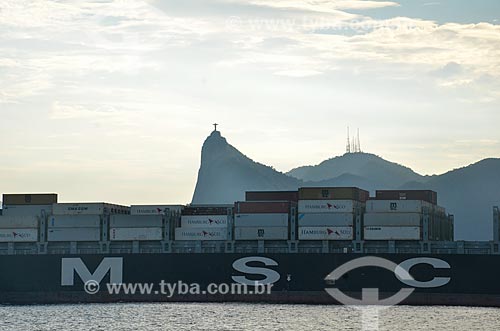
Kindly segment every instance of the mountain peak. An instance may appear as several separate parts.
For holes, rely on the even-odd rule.
[[[228,144],[226,139],[221,135],[220,131],[218,131],[214,130],[206,139],[203,145],[203,148],[209,148],[224,147]]]
[[[336,178],[345,174],[349,174],[368,179],[377,185],[377,189],[389,189],[396,188],[403,183],[422,180],[422,176],[414,172],[409,168],[403,166],[386,160],[374,154],[360,152],[358,153],[349,153],[326,160],[315,166],[306,166],[293,169],[286,174],[307,181],[322,181]]]
[[[202,164],[210,161],[210,160],[222,157],[231,152],[229,151],[232,147],[234,153],[235,149],[227,143],[227,140],[221,135],[220,131],[214,130],[206,139],[202,147]]]
[[[207,138],[205,142],[209,141],[210,140],[215,140],[220,139],[225,141],[226,142],[225,138],[221,135],[220,131],[214,130]]]
[[[232,203],[235,201],[244,199],[244,192],[247,190],[261,190],[296,189],[300,181],[277,171],[272,168],[256,162],[244,155],[226,141],[219,131],[213,131],[205,141],[202,148],[201,165],[198,174],[198,178],[192,201],[192,203]]]

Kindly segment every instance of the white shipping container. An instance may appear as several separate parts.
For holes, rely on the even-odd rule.
[[[0,229],[0,242],[34,242],[38,241],[38,229]]]
[[[417,227],[421,226],[421,222],[422,214],[418,213],[365,213],[364,216],[364,226],[417,226]]]
[[[58,242],[69,241],[100,241],[101,233],[100,228],[50,228],[47,232],[48,236],[47,237],[48,241]]]
[[[353,240],[353,227],[345,227],[299,227],[298,234],[299,240]]]
[[[298,213],[298,225],[301,226],[349,226],[353,227],[354,217],[354,213]]]
[[[422,213],[423,207],[427,207],[431,208],[432,204],[428,202],[419,200],[370,200],[366,202],[366,213],[376,213],[380,212],[389,213],[389,212],[396,213],[404,212],[409,213]]]
[[[53,205],[53,215],[91,215],[114,214],[129,214],[131,208],[124,206],[106,203],[57,203]]]
[[[200,240],[204,241],[215,240],[227,240],[227,229],[211,228],[175,228],[175,240]]]
[[[100,215],[58,215],[56,216],[50,216],[48,219],[48,227],[51,228],[100,228]]]
[[[298,212],[301,213],[353,213],[356,206],[361,205],[359,202],[353,200],[298,200]]]
[[[234,232],[235,240],[288,240],[288,227],[235,227]]]
[[[43,210],[45,213],[45,215],[50,215],[52,212],[52,205],[3,205],[3,215],[6,216],[41,216]]]
[[[78,214],[87,215],[99,215],[104,214],[105,208],[104,203],[57,203],[53,205],[53,215],[80,215]]]
[[[381,226],[379,227],[371,226],[369,227],[364,227],[364,239],[367,240],[420,240],[421,236],[421,227],[387,227]]]
[[[130,214],[133,215],[165,215],[166,210],[173,212],[181,212],[184,206],[180,205],[132,205],[130,210]]]
[[[0,216],[0,229],[10,229],[31,228],[38,228],[38,218],[34,216]]]
[[[144,241],[163,240],[163,235],[162,228],[110,228],[110,241]]]
[[[226,228],[228,224],[228,215],[182,215],[181,218],[181,227],[186,228],[202,228],[206,227],[215,228]]]
[[[110,215],[110,227],[119,228],[117,227],[128,228],[134,228],[134,227],[138,228],[157,227],[161,228],[163,225],[163,217],[160,215]]]
[[[287,227],[289,222],[289,214],[285,213],[277,214],[279,213],[261,214],[234,214],[234,223],[235,227]]]
[[[438,206],[434,206],[435,209],[434,209],[436,213],[446,214],[444,213],[446,213],[446,209],[444,207]]]

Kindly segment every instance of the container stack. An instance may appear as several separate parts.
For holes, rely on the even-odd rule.
[[[254,202],[263,201],[291,201],[297,203],[298,201],[298,191],[247,191],[245,195],[245,201],[250,201]]]
[[[366,212],[364,216],[364,240],[423,240],[424,215],[428,217],[428,240],[449,240],[450,236],[453,237],[453,228],[452,219],[446,215],[445,209],[437,205],[437,193],[432,191],[405,191],[376,191],[376,197],[368,201],[366,207]]]
[[[429,240],[446,241],[453,241],[454,237],[454,219],[453,215],[447,215],[445,208],[435,205],[434,205],[430,216],[429,225]]]
[[[180,213],[185,206],[179,205],[132,205],[130,209],[130,214],[133,215],[165,215],[170,212]]]
[[[377,190],[375,199],[380,200],[418,200],[425,201],[434,205],[437,205],[437,192],[430,190]]]
[[[48,218],[47,226],[48,224],[47,237],[48,241],[53,242],[86,241],[100,241],[101,237],[101,219],[100,215],[53,215]]]
[[[215,206],[192,206],[184,208],[181,213],[181,226],[175,229],[175,240],[200,241],[208,241],[227,240],[228,228],[228,210],[231,206]]]
[[[39,233],[39,221],[37,216],[0,216],[0,242],[37,242]]]
[[[105,203],[54,203],[52,208],[53,210],[53,215],[98,215],[121,214],[130,214],[130,207],[120,205]]]
[[[163,215],[110,215],[110,224],[109,237],[111,241],[159,241],[163,239]]]
[[[49,217],[48,224],[47,238],[49,242],[64,242],[101,241],[101,224],[103,216],[107,215],[122,214],[122,215],[131,213],[129,207],[105,203],[55,203],[53,206],[52,216]]]
[[[336,187],[332,188],[299,188],[298,215],[298,236],[299,240],[353,240],[355,231],[355,221],[356,215],[363,212],[366,200],[368,199],[369,193],[358,188],[351,188]]]
[[[235,202],[234,229],[234,234],[235,240],[289,240],[289,228],[291,208],[297,204],[292,201],[245,201],[245,202]]]
[[[52,204],[57,202],[58,194],[3,194],[2,216],[12,216],[16,217],[23,216],[36,216],[40,217],[43,215],[49,215],[52,211]]]

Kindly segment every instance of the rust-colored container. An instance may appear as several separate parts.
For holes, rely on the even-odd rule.
[[[4,205],[49,205],[55,203],[57,203],[58,199],[58,195],[52,193],[50,194],[3,194],[2,200]]]
[[[369,197],[369,192],[356,187],[305,187],[299,189],[299,199],[302,200],[354,200],[362,202],[366,202]]]
[[[292,205],[296,205],[295,203],[288,201],[267,201],[251,202],[245,201],[247,202],[235,202],[235,213],[247,214],[258,213],[289,213]]]
[[[377,190],[375,199],[380,200],[421,200],[429,202],[435,205],[437,204],[437,192],[430,190]]]
[[[245,201],[291,201],[298,202],[298,191],[246,191]]]
[[[206,206],[188,207],[184,208],[181,212],[181,215],[227,215],[228,213],[228,209],[232,208],[232,205],[225,206],[215,205],[214,206],[204,205]]]

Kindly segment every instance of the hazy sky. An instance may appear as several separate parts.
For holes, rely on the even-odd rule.
[[[58,192],[63,201],[84,201],[101,200],[122,203],[190,202],[200,161],[201,145],[212,129],[211,123],[218,122],[222,133],[228,141],[252,159],[284,171],[300,165],[313,164],[345,152],[346,127],[360,128],[362,149],[407,166],[422,174],[440,173],[500,154],[500,0],[406,0],[384,1],[341,0],[298,0],[66,1],[0,0],[0,192]]]

